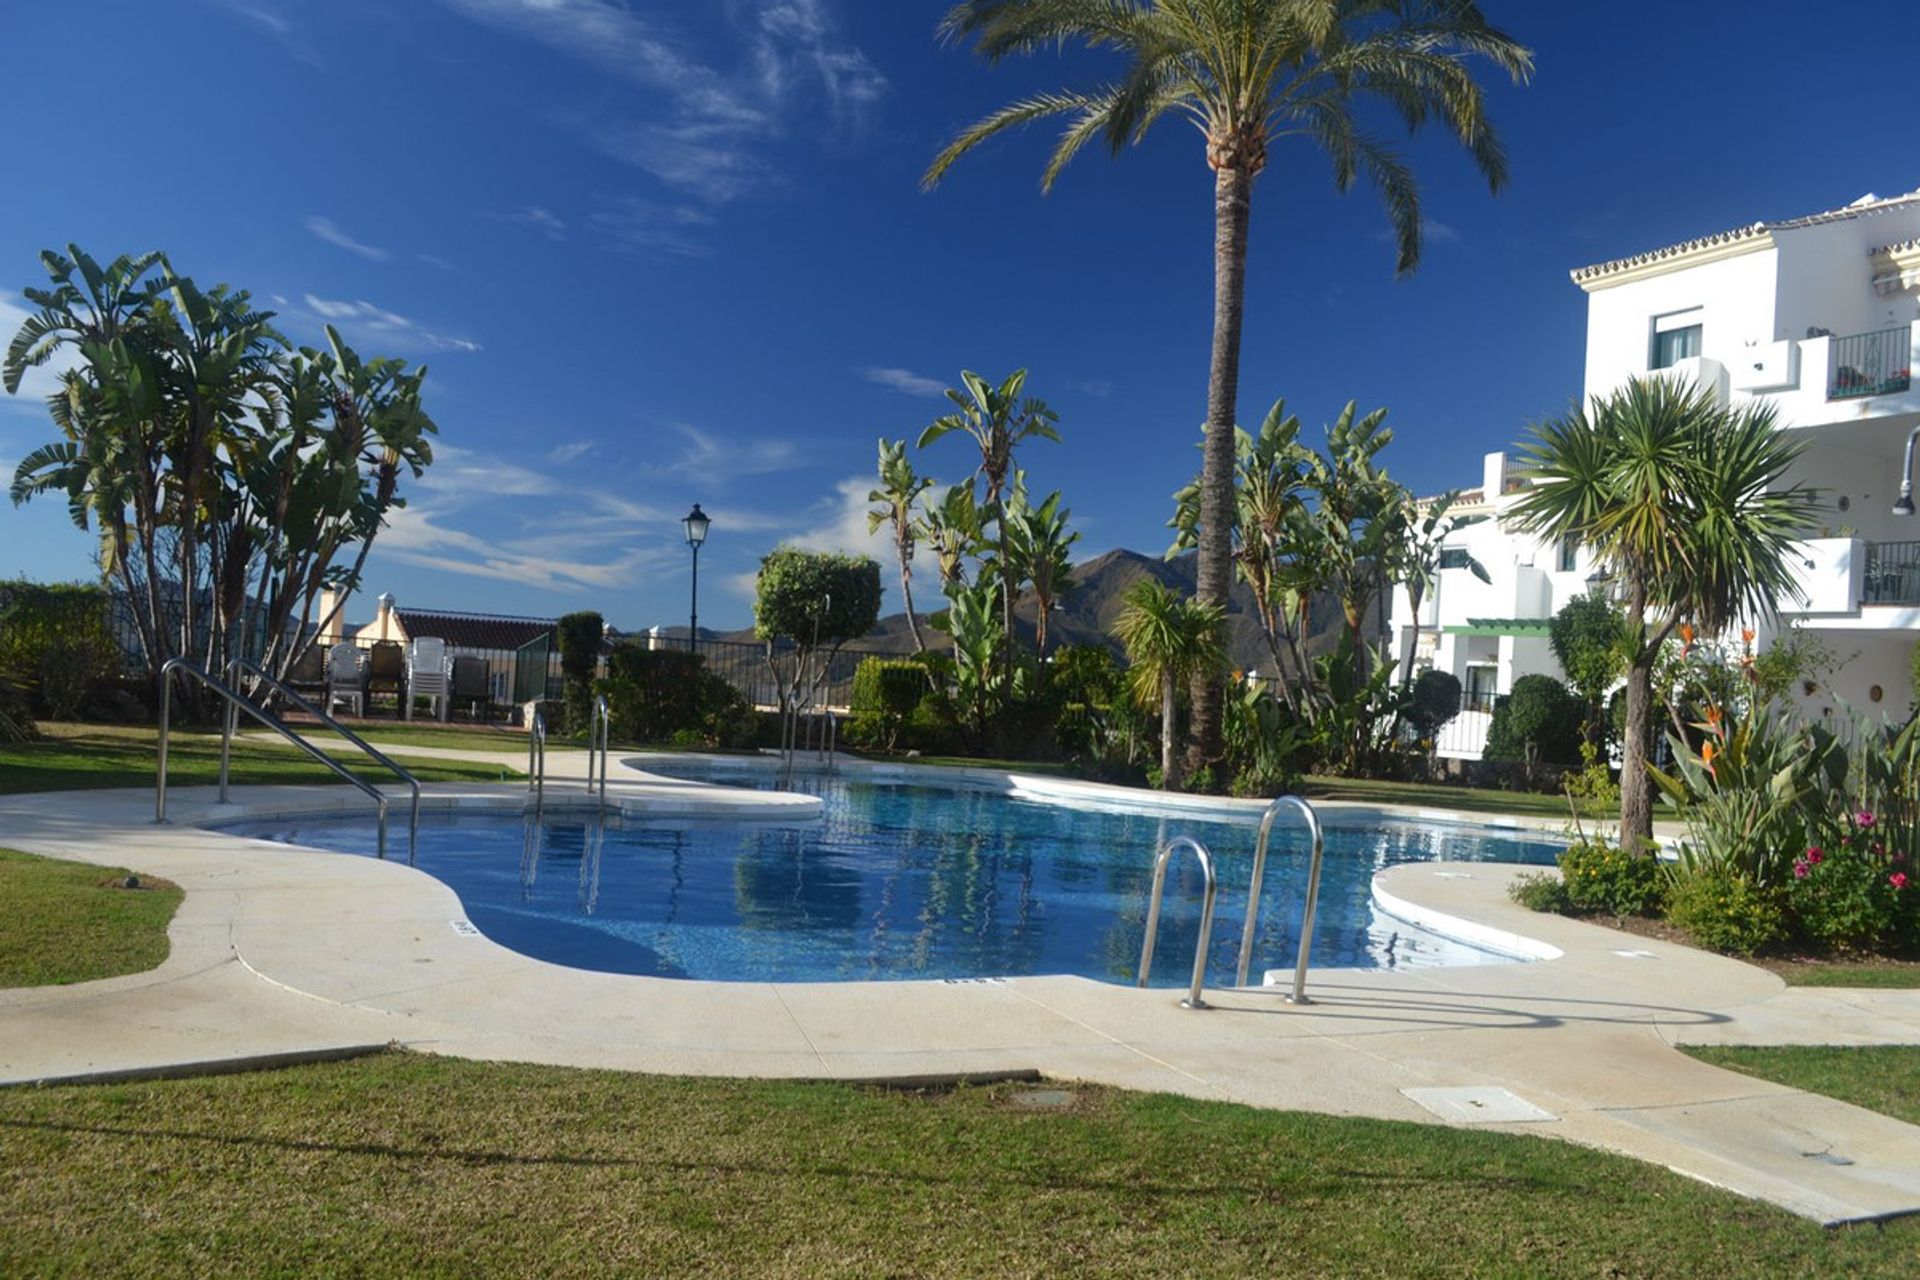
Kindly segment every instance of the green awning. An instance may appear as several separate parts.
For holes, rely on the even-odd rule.
[[[1492,619],[1470,618],[1465,625],[1454,625],[1441,628],[1444,634],[1474,637],[1496,637],[1505,636],[1544,637],[1549,635],[1550,620],[1545,618],[1509,619]]]

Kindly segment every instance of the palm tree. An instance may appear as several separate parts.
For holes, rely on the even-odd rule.
[[[936,483],[931,477],[918,476],[907,458],[905,441],[889,441],[883,438],[878,441],[878,475],[882,485],[870,491],[867,500],[882,504],[868,512],[869,534],[875,533],[883,524],[891,524],[899,566],[904,605],[908,624],[917,652],[925,652],[925,645],[918,627],[911,590],[912,562],[914,556],[917,525],[913,507],[924,492]]]
[[[943,593],[965,582],[965,558],[977,548],[983,535],[981,518],[971,487],[965,484],[948,487],[938,503],[928,505],[917,523],[916,531],[933,551],[940,574],[940,583]]]
[[[1200,676],[1212,676],[1225,664],[1225,612],[1220,606],[1197,600],[1185,600],[1173,589],[1149,577],[1128,590],[1114,632],[1128,654],[1130,664],[1128,676],[1135,698],[1145,707],[1159,706],[1161,718],[1163,787],[1178,790],[1182,774],[1175,748],[1178,689]]]
[[[1384,540],[1383,564],[1389,580],[1403,585],[1409,598],[1411,624],[1402,649],[1400,684],[1411,690],[1421,625],[1418,617],[1427,593],[1437,587],[1446,540],[1457,524],[1448,514],[1460,495],[1457,489],[1422,503],[1402,491],[1381,519],[1387,522],[1391,533]],[[1483,583],[1492,583],[1485,565],[1463,551],[1464,567]]]
[[[931,163],[922,185],[933,187],[958,158],[1002,131],[1056,115],[1070,118],[1041,175],[1043,191],[1085,145],[1098,137],[1113,154],[1141,140],[1164,115],[1182,115],[1202,132],[1215,190],[1214,315],[1199,526],[1197,596],[1224,608],[1231,581],[1234,443],[1249,212],[1254,180],[1266,166],[1269,143],[1279,137],[1303,136],[1329,155],[1336,188],[1344,192],[1362,174],[1380,191],[1395,233],[1398,271],[1411,272],[1420,257],[1422,230],[1418,184],[1399,153],[1361,126],[1357,108],[1369,98],[1396,112],[1411,132],[1436,115],[1446,123],[1496,192],[1507,176],[1504,151],[1485,113],[1483,93],[1466,62],[1482,56],[1521,83],[1531,75],[1532,53],[1487,22],[1469,0],[967,0],[950,10],[940,27],[948,39],[970,39],[988,62],[1077,42],[1119,53],[1127,64],[1118,80],[1089,89],[1043,93],[1012,103],[964,129]],[[1204,762],[1219,753],[1220,690],[1211,685],[1195,691],[1191,761]]]
[[[1652,708],[1652,673],[1663,642],[1682,622],[1713,635],[1741,618],[1771,617],[1778,600],[1799,595],[1788,554],[1792,543],[1806,533],[1817,509],[1814,490],[1780,483],[1805,446],[1777,429],[1772,406],[1721,407],[1711,392],[1672,377],[1641,378],[1537,428],[1523,460],[1532,483],[1510,510],[1515,526],[1548,540],[1573,538],[1593,548],[1599,564],[1624,594],[1627,619],[1626,731],[1622,762],[1621,844],[1637,853],[1652,839],[1652,797],[1646,759]]]
[[[1013,585],[1008,574],[1008,544],[1004,508],[1009,481],[1013,478],[1015,451],[1022,442],[1035,437],[1058,442],[1057,415],[1041,399],[1021,396],[1028,372],[1021,368],[995,387],[971,371],[962,370],[964,390],[948,388],[946,394],[957,410],[924,427],[917,444],[923,449],[951,432],[961,432],[972,438],[982,458],[975,474],[985,483],[984,517],[994,522],[1000,574],[1001,618],[1007,672],[1010,678],[1012,665],[1011,628]]]
[[[1043,660],[1046,656],[1050,612],[1058,601],[1072,589],[1071,566],[1071,546],[1081,538],[1078,531],[1068,532],[1069,510],[1060,507],[1061,494],[1055,490],[1037,508],[1026,501],[1023,494],[1008,512],[1012,576],[1030,586],[1036,601],[1036,653]]]

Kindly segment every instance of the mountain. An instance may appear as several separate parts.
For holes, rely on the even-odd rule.
[[[1119,651],[1111,633],[1124,606],[1123,595],[1142,578],[1152,578],[1186,595],[1195,589],[1197,560],[1192,552],[1168,560],[1118,548],[1073,566],[1074,589],[1058,604],[1049,625],[1049,651],[1064,645],[1103,645]],[[1237,581],[1230,595],[1228,612],[1232,633],[1229,644],[1229,662],[1234,669],[1272,671],[1273,662],[1253,611],[1253,595]],[[1308,653],[1330,652],[1337,645],[1345,624],[1337,601],[1325,594],[1315,597],[1309,613]],[[873,631],[854,646],[869,652],[912,653],[914,646],[903,611],[883,617]],[[1037,610],[1030,596],[1015,607],[1015,629],[1031,644]],[[920,615],[920,629],[930,648],[947,649],[947,638],[933,629],[925,614]],[[702,638],[753,643],[752,629],[713,634],[702,628]],[[916,603],[928,596],[939,598],[931,577],[916,575]],[[898,585],[883,563],[883,579],[890,589]],[[685,637],[686,628],[665,628],[663,635]],[[1379,605],[1375,603],[1373,634],[1379,634]]]

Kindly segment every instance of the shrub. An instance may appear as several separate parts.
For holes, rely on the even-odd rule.
[[[911,660],[870,657],[861,661],[854,674],[850,699],[849,738],[856,744],[894,751],[903,728],[929,691],[929,674],[926,666]]]
[[[1785,883],[1785,904],[1799,936],[1825,949],[1859,950],[1913,943],[1919,889],[1907,887],[1913,869],[1905,853],[1889,850],[1870,811],[1847,816],[1839,838],[1825,847],[1811,846],[1793,863],[1792,878]]]
[[[1575,911],[1596,912],[1620,916],[1648,916],[1658,914],[1664,891],[1662,868],[1656,858],[1626,851],[1603,839],[1577,841],[1558,857],[1567,906]]]
[[[1449,672],[1430,669],[1421,673],[1414,681],[1409,702],[1404,714],[1419,738],[1430,739],[1460,712],[1462,701],[1462,688],[1460,680]]]
[[[1509,883],[1508,890],[1509,897],[1520,905],[1534,911],[1547,913],[1570,914],[1572,909],[1565,882],[1559,877],[1543,872],[1522,874]]]
[[[1488,759],[1524,761],[1529,764],[1568,766],[1578,763],[1583,705],[1560,681],[1542,674],[1527,675],[1515,682],[1512,692],[1497,702],[1490,724],[1485,752]]]
[[[11,673],[17,681],[28,712],[50,719],[73,719],[79,717],[125,665],[125,657],[108,624],[108,594],[102,587],[86,585],[51,585],[14,581],[0,584],[0,671]]]
[[[682,650],[655,650],[636,645],[621,645],[608,656],[608,676],[600,688],[608,700],[612,734],[621,740],[648,742],[675,741],[677,745],[737,746],[754,741],[758,727],[748,702],[728,681],[706,670],[702,656]]]
[[[583,732],[588,726],[594,681],[601,653],[605,629],[603,615],[593,611],[579,611],[562,616],[555,627],[564,681],[567,727],[570,732]]]
[[[1668,892],[1667,915],[1673,923],[1688,931],[1700,946],[1730,954],[1747,955],[1783,938],[1787,921],[1774,893],[1759,886],[1722,864],[1703,863],[1678,876]]]

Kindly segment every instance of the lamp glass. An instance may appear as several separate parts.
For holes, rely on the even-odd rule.
[[[695,504],[689,514],[682,519],[688,545],[697,547],[705,541],[711,521],[702,511],[699,505]]]

